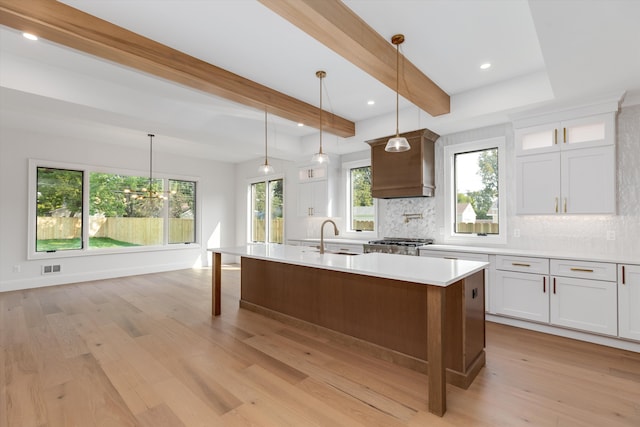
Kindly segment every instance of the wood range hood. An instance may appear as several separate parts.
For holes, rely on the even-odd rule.
[[[440,136],[427,129],[422,129],[415,131],[399,134],[407,139],[411,147],[409,151],[393,153],[385,151],[386,143],[393,135],[366,141],[371,147],[372,185],[372,197],[377,198],[398,198],[421,197],[433,197],[435,189],[434,158],[435,142]]]

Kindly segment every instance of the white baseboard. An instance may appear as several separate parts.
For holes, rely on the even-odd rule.
[[[629,341],[621,338],[610,337],[594,334],[542,324],[525,321],[517,319],[493,315],[486,312],[485,319],[488,321],[522,328],[578,340],[635,352],[640,353],[640,342]]]
[[[99,271],[95,271],[70,274],[61,273],[51,276],[33,277],[25,279],[21,279],[5,281],[0,282],[0,292],[6,292],[18,290],[30,289],[89,281],[108,279],[127,276],[146,274],[193,268],[193,261],[167,264],[149,265],[118,269],[111,268]]]

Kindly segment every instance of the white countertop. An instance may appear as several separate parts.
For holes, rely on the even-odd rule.
[[[358,239],[338,238],[325,238],[324,241],[327,245],[332,243],[337,244],[353,244],[362,245],[367,243],[373,239],[363,240]],[[319,244],[321,238],[301,238],[297,239],[288,239],[286,240],[304,242],[317,243]]]
[[[330,253],[321,254],[315,250],[305,247],[276,244],[249,244],[242,246],[227,248],[210,248],[208,251],[226,254],[323,269],[410,282],[440,286],[445,287],[489,266],[486,262],[441,259],[425,257],[376,253],[353,255],[334,254]]]
[[[502,255],[508,255],[534,257],[577,260],[600,262],[621,263],[640,264],[640,257],[636,257],[626,254],[605,254],[583,253],[578,252],[570,253],[565,251],[559,252],[544,250],[531,250],[507,248],[483,247],[454,245],[436,244],[422,246],[419,251],[445,251],[475,253]]]

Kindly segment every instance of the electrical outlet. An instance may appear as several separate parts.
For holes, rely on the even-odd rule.
[[[19,265],[14,265],[13,268],[13,273],[20,273],[21,271],[21,266]]]
[[[520,229],[514,229],[513,232],[513,237],[519,238],[520,236]]]
[[[607,232],[606,239],[611,241],[616,240],[615,231],[611,230],[610,230],[608,231]]]

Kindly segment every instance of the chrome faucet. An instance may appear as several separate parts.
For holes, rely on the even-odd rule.
[[[333,224],[334,230],[336,237],[339,233],[337,226],[333,220],[328,219],[323,222],[321,226],[320,241],[320,246],[319,250],[321,255],[325,252],[324,239],[324,228],[325,224],[329,223]]]

